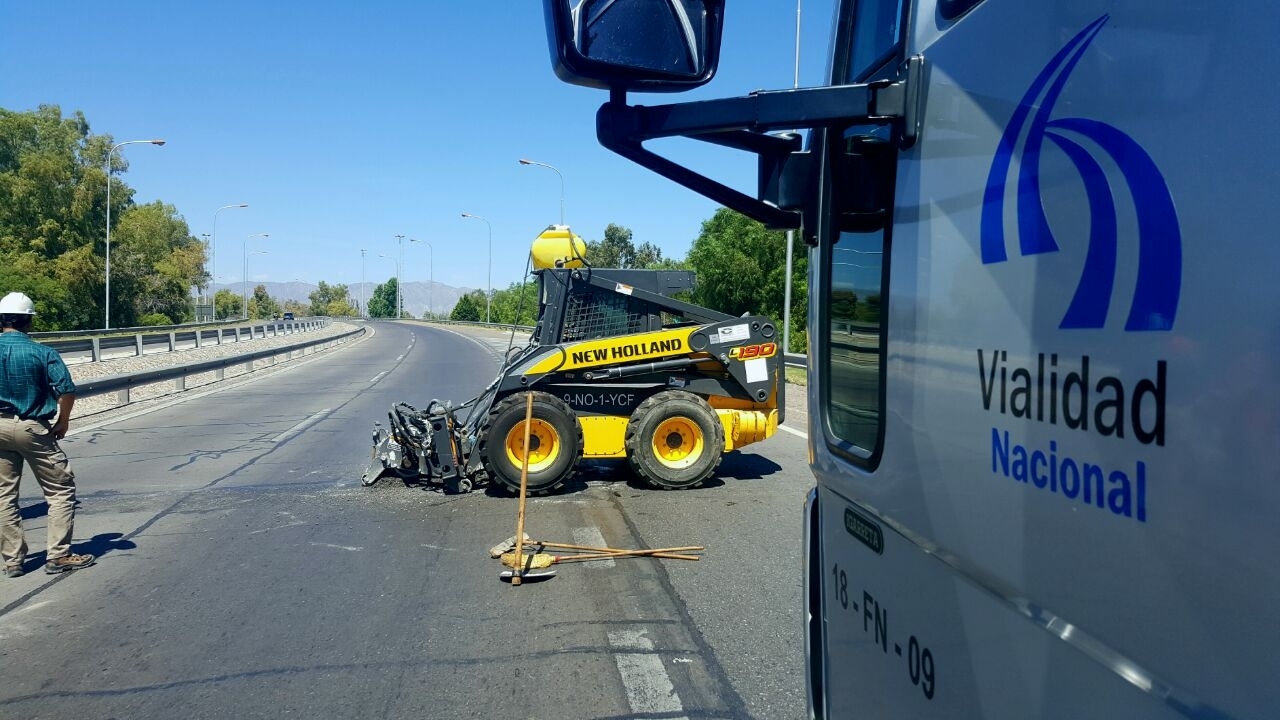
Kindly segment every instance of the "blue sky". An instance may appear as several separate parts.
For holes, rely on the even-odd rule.
[[[565,219],[583,237],[599,240],[608,222],[631,228],[636,243],[652,242],[668,256],[683,257],[716,205],[599,147],[594,134],[594,116],[606,93],[560,83],[551,72],[540,1],[307,3],[223,2],[0,2],[0,107],[24,111],[46,103],[84,112],[93,130],[121,140],[164,138],[166,146],[134,145],[123,148],[136,201],[174,203],[196,235],[212,232],[214,210],[241,201],[251,207],[221,212],[217,224],[217,272],[220,282],[239,281],[242,242],[252,233],[272,236],[252,243],[269,254],[252,257],[250,280],[356,283],[361,280],[361,248],[368,249],[366,278],[379,283],[392,273],[397,233],[429,242],[432,248],[406,243],[404,279],[484,288],[488,258],[488,229],[483,222],[461,218],[462,211],[482,216],[492,223],[493,285],[498,289],[520,279],[531,239],[560,216],[560,180],[552,170],[517,164],[522,157],[553,165],[564,175]],[[737,95],[792,85],[797,5],[789,0],[736,0],[729,4],[720,71],[710,85],[685,95],[632,95],[632,101],[647,104]],[[755,163],[745,154],[675,139],[652,147],[747,192],[755,192]],[[822,83],[834,0],[804,0],[800,70],[802,86]]]

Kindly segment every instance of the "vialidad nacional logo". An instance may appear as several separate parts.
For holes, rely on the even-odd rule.
[[[1125,132],[1096,118],[1054,117],[1054,108],[1074,70],[1110,17],[1105,14],[1076,34],[1036,76],[1006,125],[989,170],[981,218],[981,254],[984,265],[1008,261],[1005,214],[1010,184],[1014,185],[1016,232],[1020,256],[1059,252],[1061,242],[1070,244],[1086,242],[1086,238],[1054,234],[1042,204],[1040,166],[1046,138],[1072,163],[1082,179],[1089,208],[1087,248],[1080,279],[1058,327],[1065,329],[1104,328],[1116,281],[1118,250],[1132,238],[1119,236],[1119,203],[1129,203],[1137,225],[1137,277],[1124,328],[1125,332],[1170,331],[1175,322],[1181,286],[1182,254],[1180,229],[1173,199],[1161,171],[1147,151]],[[1119,170],[1120,178],[1109,178],[1100,157]]]

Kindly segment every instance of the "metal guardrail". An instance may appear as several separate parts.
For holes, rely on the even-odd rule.
[[[535,328],[532,326],[523,326],[501,323],[492,323],[465,321],[439,320],[435,319],[428,320],[412,318],[403,319],[421,323],[432,323],[446,325],[468,326],[492,329],[508,330],[515,329],[515,330],[532,332]],[[376,318],[372,320],[386,320],[390,321],[395,319],[389,318]]]
[[[77,382],[77,397],[87,397],[115,391],[120,393],[120,402],[124,404],[130,402],[130,389],[144,385],[173,380],[177,391],[185,390],[188,376],[212,371],[216,372],[215,381],[224,379],[225,368],[244,364],[251,373],[255,361],[268,358],[275,364],[275,358],[287,353],[290,359],[299,351],[305,355],[308,348],[320,345],[335,346],[366,332],[366,328],[360,327],[337,336],[316,339],[278,348],[271,348],[254,352],[179,366],[123,374]]]
[[[179,331],[194,328],[229,324],[227,320],[214,320],[216,321],[197,322],[174,325],[160,326],[146,326],[106,329],[66,331],[53,331],[30,333],[29,336],[36,339],[43,338],[73,338],[135,333],[152,332]]]
[[[131,335],[121,334],[122,330],[102,331],[89,331],[79,336],[66,339],[40,341],[65,356],[78,353],[88,353],[91,362],[104,360],[104,353],[131,347],[132,353],[118,354],[114,356],[141,356],[160,345],[167,352],[178,350],[181,343],[193,348],[201,348],[207,345],[220,345],[228,341],[239,342],[256,338],[275,337],[327,327],[332,320],[323,316],[298,321],[268,321],[225,327],[225,323],[210,324],[191,324],[183,326],[164,326],[158,332],[156,327],[127,329],[138,331]],[[33,333],[32,338],[55,337],[68,338],[64,333]]]

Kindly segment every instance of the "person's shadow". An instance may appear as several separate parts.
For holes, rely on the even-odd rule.
[[[138,545],[130,540],[124,538],[123,533],[115,532],[111,533],[102,533],[72,546],[72,552],[92,554],[99,559],[112,552],[135,549]],[[20,515],[23,520],[29,520],[47,515],[48,509],[47,502],[42,501],[20,508]],[[28,572],[44,566],[46,551],[41,551],[28,556],[24,569]]]
[[[113,532],[111,533],[101,533],[81,543],[75,547],[75,552],[92,554],[99,559],[112,552],[136,549],[137,545],[130,540],[126,539],[122,533]]]

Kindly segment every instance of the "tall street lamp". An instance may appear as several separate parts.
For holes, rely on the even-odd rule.
[[[362,260],[361,289],[361,317],[368,320],[368,315],[366,306],[365,291],[366,284],[365,281],[365,261],[367,250],[365,249],[360,249]]]
[[[206,254],[206,258],[208,258],[211,251],[210,238],[210,234],[202,233],[201,236],[203,240],[203,246]],[[205,294],[206,286],[201,285],[198,295],[198,301],[205,301],[210,299],[206,293]],[[212,276],[210,273],[210,282],[212,282]]]
[[[786,235],[785,269],[784,290],[783,327],[783,354],[790,352],[790,343],[791,307],[794,231],[788,228]],[[793,89],[798,87],[800,54],[801,12],[801,0],[797,0],[796,12],[795,56],[793,82]]]
[[[404,317],[404,292],[401,286],[401,277],[399,277],[399,271],[404,263],[404,236],[398,234],[395,241],[399,243],[399,250],[401,253],[396,261],[396,319],[398,320]]]
[[[427,246],[430,252],[429,257],[430,262],[429,271],[429,279],[427,313],[432,312],[433,290],[432,286],[434,281],[433,264],[433,247],[429,242],[420,240],[413,238],[407,238],[410,243],[421,243]],[[403,255],[400,259],[403,260]]]
[[[429,253],[429,276],[428,299],[428,306],[427,310],[429,314],[433,313],[433,298],[434,272],[433,247],[430,242],[426,241],[410,240],[413,242],[421,242],[428,247]]]
[[[460,214],[464,218],[469,218],[483,221],[488,227],[488,291],[486,297],[486,323],[490,323],[490,310],[492,290],[492,284],[491,280],[492,270],[492,228],[491,224],[486,218],[468,213],[464,212]]]
[[[241,203],[239,204],[230,204],[221,207],[216,210],[213,217],[213,229],[211,234],[210,249],[210,255],[211,275],[216,276],[216,227],[218,215],[224,210],[236,208],[248,208],[248,203]]]
[[[110,329],[110,235],[111,225],[110,218],[111,208],[110,199],[112,168],[112,155],[121,147],[131,144],[151,144],[163,147],[166,141],[162,139],[152,139],[150,140],[137,140],[121,142],[113,146],[109,151],[106,161],[106,233],[105,256],[105,285],[104,308],[104,329]]]
[[[560,182],[560,225],[564,225],[564,179],[562,174],[558,169],[553,166],[543,163],[527,159],[519,159],[518,162],[522,165],[530,166],[528,165],[543,167],[552,170],[559,176]]]
[[[247,248],[247,243],[249,239],[258,238],[266,238],[270,235],[266,233],[249,234],[242,243],[242,261],[243,265],[242,286],[242,318],[248,320],[247,295],[247,259],[248,255]],[[265,253],[265,251],[255,251],[255,254]]]

